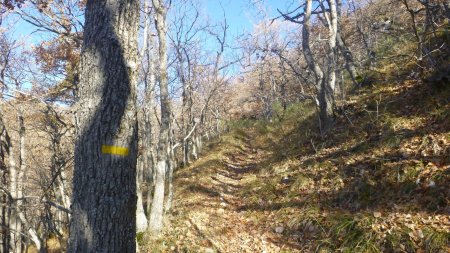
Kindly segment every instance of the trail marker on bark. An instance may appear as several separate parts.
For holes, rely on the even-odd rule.
[[[129,154],[129,149],[125,147],[115,146],[102,145],[102,153],[105,154],[111,154],[115,155],[128,156]]]

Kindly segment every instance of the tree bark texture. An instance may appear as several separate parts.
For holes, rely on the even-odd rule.
[[[167,59],[167,42],[166,37],[167,33],[166,20],[166,16],[167,10],[164,4],[161,0],[153,0],[153,5],[155,9],[155,22],[158,35],[159,45],[159,79],[161,108],[161,123],[158,147],[157,161],[156,168],[155,187],[151,212],[149,228],[152,233],[156,235],[160,233],[163,227],[164,200],[165,186],[165,175],[169,165],[169,151],[170,147],[169,138],[171,114],[170,102],[168,88]]]
[[[136,251],[136,173],[137,151],[136,90],[137,56],[137,41],[139,17],[139,0],[88,0],[86,5],[84,41],[80,65],[80,76],[79,99],[76,115],[77,140],[75,145],[75,163],[73,185],[72,216],[68,246],[68,252],[92,253],[97,252],[111,253],[116,252],[124,253]]]

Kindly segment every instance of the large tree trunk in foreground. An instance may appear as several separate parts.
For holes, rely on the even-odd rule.
[[[84,41],[80,65],[80,85],[79,94],[80,100],[77,106],[76,120],[78,138],[76,142],[72,210],[73,210],[68,248],[68,252],[103,252],[107,253],[118,252],[124,253],[136,251],[136,168],[137,154],[136,93],[137,40],[139,15],[139,0],[88,0],[86,7]]]

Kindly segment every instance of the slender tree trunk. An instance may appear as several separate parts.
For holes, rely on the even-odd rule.
[[[197,152],[198,146],[197,139],[198,133],[196,129],[192,138],[192,155],[195,160],[199,159],[198,158],[198,150]]]
[[[338,0],[336,1],[337,7],[337,27],[336,34],[337,44],[344,58],[345,62],[345,67],[349,74],[355,88],[358,84],[358,83],[356,79],[358,75],[353,58],[353,54],[352,53],[345,43],[345,42],[342,37],[341,30],[341,24],[340,22],[341,18],[342,4],[342,0]]]
[[[59,191],[62,197],[62,201],[64,208],[68,209],[69,211],[71,208],[71,202],[70,197],[68,192],[67,177],[66,173],[65,168],[62,167],[60,173],[59,178],[59,182],[58,187],[59,185]],[[66,212],[62,212],[64,213],[62,214],[64,218],[63,221],[68,223],[70,219],[70,214]],[[66,227],[67,229],[69,228],[67,227]]]
[[[167,11],[161,0],[153,0],[153,5],[155,9],[156,18],[155,19],[159,42],[159,81],[161,105],[161,121],[156,169],[155,187],[151,212],[149,228],[152,233],[156,235],[160,233],[163,227],[164,198],[165,188],[165,175],[169,165],[169,151],[170,147],[169,138],[171,113],[168,86],[167,61],[167,46],[166,37],[167,33],[166,20],[166,15]]]
[[[177,166],[177,163],[175,155],[175,149],[173,148],[175,144],[175,132],[173,128],[174,127],[170,127],[170,137],[169,135],[170,142],[169,161],[169,165],[168,169],[167,178],[168,191],[166,200],[165,205],[165,211],[167,212],[171,209],[172,205],[173,195],[174,194],[173,177],[174,170]],[[173,126],[175,123],[175,117],[176,116],[172,115],[172,121],[171,125]]]
[[[13,148],[11,146],[9,156],[9,192],[11,199],[9,223],[10,243],[10,250],[14,252],[18,252],[18,248],[20,251],[20,242],[21,232],[20,220],[18,216],[19,207],[17,202],[18,194],[18,171]]]
[[[325,107],[322,111],[323,115],[321,121],[323,124],[322,131],[326,132],[333,122],[334,114],[334,107],[335,103],[334,98],[334,93],[336,84],[337,54],[337,44],[338,24],[337,5],[335,0],[329,0],[330,15],[329,34],[328,45],[329,43],[329,51],[327,57],[328,57],[326,85],[323,90],[324,90]]]
[[[354,62],[352,53],[346,45],[341,36],[340,32],[338,30],[337,39],[338,45],[341,52],[344,58],[345,62],[345,67],[351,78],[352,82],[355,87],[359,84],[358,83],[356,79],[358,75]]]
[[[138,158],[137,169],[137,177],[136,181],[137,197],[136,219],[136,224],[137,232],[143,232],[147,229],[148,225],[148,221],[144,211],[143,200],[143,196],[141,188],[141,184],[144,180],[143,181],[144,166],[144,164],[145,166],[143,154]]]
[[[23,212],[19,212],[18,215],[18,217],[25,227],[28,227],[28,231],[27,231],[31,239],[39,253],[43,253],[48,252],[44,244],[43,246],[44,241],[38,234],[36,230],[35,229],[31,227],[31,223],[30,225]],[[46,238],[46,233],[44,233],[45,237],[42,238]]]
[[[19,165],[17,168],[14,160],[11,164],[15,171],[15,195],[13,214],[15,225],[12,232],[16,234],[16,242],[15,244],[16,248],[11,248],[16,252],[23,252],[23,241],[22,243],[23,232],[26,228],[28,233],[31,238],[37,249],[41,253],[45,253],[46,251],[42,244],[42,238],[40,238],[36,230],[29,223],[22,209],[24,193],[23,195],[24,184],[23,186],[26,167],[26,158],[25,135],[25,127],[23,115],[23,110],[20,104],[18,111],[19,133],[19,155],[18,159]],[[14,159],[14,155],[12,158],[10,155],[10,159]],[[12,156],[12,149],[11,154]]]
[[[192,127],[193,123],[192,114],[192,107],[193,103],[192,96],[192,87],[191,82],[190,73],[186,77],[185,69],[185,57],[183,57],[183,52],[185,53],[179,44],[182,42],[179,42],[176,50],[178,62],[178,66],[177,73],[180,78],[182,85],[183,90],[182,95],[182,115],[181,113],[182,121],[182,136],[185,137],[189,134],[188,133]],[[189,139],[191,138],[183,138],[182,148],[183,158],[183,166],[187,166],[190,162],[190,158],[189,156],[190,150]],[[190,72],[190,60],[187,56],[187,66],[188,72]]]
[[[7,192],[1,190],[0,195],[0,199],[3,204],[0,210],[0,232],[0,237],[1,243],[0,252],[8,252],[10,244],[10,233],[9,229],[10,223],[9,219],[10,215],[10,209],[11,203],[10,197]],[[0,184],[7,189],[9,185],[8,182],[8,169],[6,161],[6,156],[10,151],[10,142],[8,133],[4,124],[2,114],[3,112],[0,103]]]
[[[199,154],[202,150],[203,146],[202,139],[202,137],[198,131],[195,137],[195,149],[196,149],[194,157],[196,158],[194,159],[198,159]],[[207,138],[209,142],[209,136],[207,133]]]
[[[149,228],[152,233],[156,235],[160,233],[163,227],[163,222],[164,200],[165,177],[167,166],[166,161],[158,161],[155,170],[156,175],[155,180],[155,186],[154,195],[152,201],[152,206],[150,216],[150,221]]]
[[[417,19],[415,10],[411,9],[408,3],[408,0],[400,0],[404,5],[409,14],[410,14],[412,26],[413,31],[417,41],[417,51],[418,55],[417,58],[421,61],[423,57],[423,43],[424,37],[423,39],[423,34],[421,34],[418,27],[417,26]]]
[[[136,171],[137,149],[136,91],[137,55],[137,43],[139,12],[139,0],[88,0],[86,5],[84,43],[80,63],[80,73],[79,94],[80,100],[77,105],[76,124],[78,135],[75,150],[75,161],[73,185],[72,216],[68,249],[69,253],[118,252],[124,253],[136,251]]]
[[[24,175],[26,167],[25,158],[26,160],[25,136],[25,127],[24,122],[22,105],[19,105],[18,111],[19,133],[19,165],[17,175],[17,183],[16,181],[17,190],[16,211],[18,215],[22,211],[23,200],[24,180]],[[16,228],[17,234],[19,240],[16,244],[16,252],[22,253],[22,248],[23,244],[22,239],[23,239],[21,234],[23,229],[23,225],[19,218],[19,221]],[[39,246],[37,250],[40,250]]]
[[[144,62],[144,59],[147,59],[148,64],[146,69],[144,69],[145,97],[144,105],[142,111],[142,113],[138,114],[139,120],[139,124],[141,124],[145,127],[139,129],[140,131],[140,136],[139,140],[142,147],[142,152],[138,158],[137,185],[137,198],[136,220],[137,232],[144,232],[148,226],[148,220],[145,211],[143,197],[143,193],[141,187],[142,184],[147,183],[147,191],[151,192],[149,185],[151,184],[151,180],[146,180],[151,177],[146,177],[147,171],[151,174],[153,164],[151,160],[152,128],[150,119],[151,115],[150,111],[153,93],[150,91],[154,85],[153,66],[153,58],[151,54],[153,45],[152,41],[152,37],[150,33],[151,29],[150,27],[152,15],[151,14],[148,0],[144,0],[144,19],[145,21],[143,35],[143,46],[140,55],[140,63]]]
[[[152,121],[156,81],[155,74],[155,60],[156,56],[154,53],[154,42],[152,36],[147,36],[146,50],[147,61],[148,63],[144,79],[145,85],[145,99],[143,111],[143,127],[142,131],[143,135],[142,141],[143,149],[143,156],[145,180],[147,185],[146,200],[146,211],[148,215],[151,210],[152,197],[153,191],[152,192],[154,181],[154,168],[156,164],[155,155],[154,128]],[[148,22],[146,25],[148,34],[150,31],[150,17],[148,17]]]
[[[52,158],[51,159],[51,176],[56,179],[53,184],[53,188],[55,199],[57,203],[61,203],[64,208],[70,210],[70,199],[67,193],[66,186],[66,178],[64,164],[61,151],[61,138],[60,129],[53,125],[49,125],[53,127],[50,133],[51,145]],[[64,227],[63,224],[68,224],[70,218],[68,213],[60,210],[56,210],[55,213],[56,218],[52,222],[53,226],[57,233],[59,239],[63,239],[63,233],[68,230],[68,227]],[[50,123],[54,119],[48,115]]]
[[[303,53],[309,68],[313,71],[315,79],[315,86],[317,91],[317,95],[316,100],[318,106],[319,112],[319,116],[320,130],[323,134],[329,126],[333,117],[333,111],[332,92],[331,86],[334,79],[335,82],[335,76],[331,75],[328,76],[328,83],[322,70],[315,60],[313,54],[311,50],[310,41],[310,33],[312,5],[312,0],[307,0],[304,10],[304,22],[302,30],[302,43]],[[334,58],[334,55],[330,56]],[[336,41],[336,38],[333,39]]]

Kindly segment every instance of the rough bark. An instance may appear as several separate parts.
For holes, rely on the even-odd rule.
[[[165,175],[169,165],[169,151],[170,147],[169,138],[171,112],[168,88],[167,59],[167,44],[166,37],[167,33],[166,18],[167,9],[160,0],[152,0],[155,11],[155,24],[158,35],[159,47],[159,82],[161,106],[161,121],[156,168],[155,175],[155,188],[152,203],[149,228],[151,232],[156,235],[160,233],[163,227],[164,198],[165,188]]]
[[[137,143],[136,98],[137,46],[139,11],[139,0],[88,0],[86,5],[84,41],[80,64],[80,85],[79,94],[80,100],[77,105],[76,119],[77,137],[75,148],[75,161],[73,185],[72,216],[68,246],[68,252],[119,252],[124,253],[136,251],[136,177]]]

